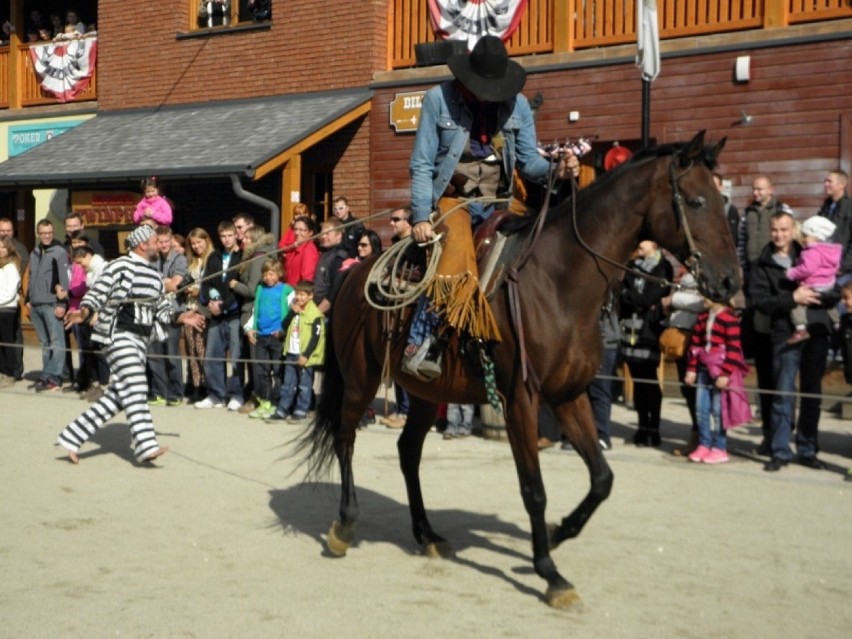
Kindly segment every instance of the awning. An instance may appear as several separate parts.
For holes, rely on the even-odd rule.
[[[359,88],[349,90],[257,98],[249,100],[205,103],[102,113],[57,137],[0,164],[0,187],[59,187],[79,184],[132,182],[149,175],[174,179],[209,178],[237,175],[255,180],[279,167],[291,157],[369,112],[372,90]]]

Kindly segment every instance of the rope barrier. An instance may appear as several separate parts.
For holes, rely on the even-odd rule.
[[[734,390],[742,390],[747,393],[752,394],[779,396],[790,396],[801,399],[819,399],[833,402],[852,403],[852,396],[780,391],[772,389],[762,389],[756,386],[744,386]],[[276,360],[245,358],[232,359],[225,357],[208,357],[200,358],[184,355],[174,356],[166,355],[148,354],[148,359],[170,359],[220,362],[226,364],[234,363],[245,364],[262,364],[279,363],[284,360]],[[668,388],[680,388],[686,385],[682,381],[660,380],[656,378],[641,378],[631,377],[632,384],[652,384],[661,385]],[[33,351],[37,350],[41,351],[41,347],[0,342],[0,347],[20,349]],[[595,375],[595,379],[619,382],[627,382],[626,378],[618,376]],[[100,351],[92,350],[83,350],[63,347],[56,350],[63,352],[96,354]],[[694,384],[693,388],[699,388],[700,384]],[[715,385],[707,387],[715,390]]]

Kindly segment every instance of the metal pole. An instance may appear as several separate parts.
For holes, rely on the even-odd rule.
[[[642,147],[647,148],[650,143],[650,137],[649,133],[650,125],[650,100],[651,80],[644,77],[642,79],[642,110],[641,137]]]

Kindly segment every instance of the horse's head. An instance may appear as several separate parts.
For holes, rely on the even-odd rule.
[[[703,130],[688,143],[677,148],[668,159],[660,158],[659,162],[667,162],[667,188],[658,189],[658,198],[646,222],[656,239],[687,267],[694,276],[702,294],[715,301],[728,302],[741,287],[741,277],[735,249],[725,214],[724,202],[713,180],[712,171],[726,140],[722,140],[714,146],[705,146]]]

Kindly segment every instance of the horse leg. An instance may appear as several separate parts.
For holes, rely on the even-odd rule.
[[[604,456],[598,441],[598,437],[590,402],[585,393],[572,401],[554,408],[562,424],[563,431],[588,468],[590,479],[590,489],[586,496],[570,515],[564,518],[559,526],[552,530],[550,540],[551,547],[555,548],[564,540],[575,537],[579,534],[596,509],[610,494],[613,481],[613,474]]]
[[[533,554],[533,564],[535,572],[547,582],[546,601],[552,607],[564,609],[582,609],[582,602],[573,585],[560,574],[551,556],[548,529],[545,519],[547,500],[541,474],[538,451],[538,398],[529,399],[525,390],[521,389],[515,396],[506,416],[507,432],[518,474],[523,503],[530,519]]]
[[[397,443],[400,465],[405,480],[414,538],[421,545],[424,556],[448,558],[453,556],[453,552],[444,538],[434,532],[427,517],[422,492],[419,471],[424,441],[437,415],[437,405],[418,398],[412,395],[406,423]]]
[[[344,556],[354,539],[354,530],[359,514],[353,470],[354,444],[359,420],[375,395],[380,383],[380,376],[377,371],[367,369],[362,376],[356,376],[358,383],[350,386],[348,382],[344,393],[340,415],[341,427],[334,443],[334,447],[341,473],[341,496],[339,508],[339,520],[333,522],[328,532],[327,544],[329,552],[337,556]]]

